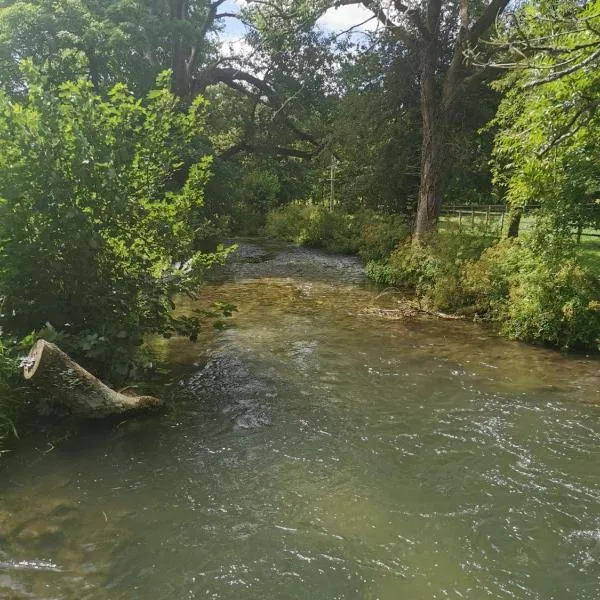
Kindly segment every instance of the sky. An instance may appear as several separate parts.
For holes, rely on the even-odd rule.
[[[346,30],[363,22],[373,15],[370,11],[360,4],[355,4],[328,10],[317,22],[317,26],[323,30],[329,32],[337,33]],[[245,29],[242,23],[236,19],[226,19],[226,25],[224,30],[220,37],[225,41],[239,40],[244,35]],[[244,4],[244,0],[228,0],[220,7],[219,12],[238,12],[240,6]],[[362,30],[372,30],[376,28],[376,23],[374,19],[361,27]]]
[[[355,4],[328,10],[317,22],[317,26],[323,31],[331,33],[339,33],[359,25],[352,33],[353,38],[356,42],[361,31],[371,31],[377,29],[377,20],[373,19],[367,23],[363,23],[374,14],[360,4]],[[232,18],[223,19],[224,29],[219,35],[221,42],[221,54],[226,57],[243,57],[251,53],[251,49],[244,38],[246,28],[238,19]],[[218,13],[237,13],[247,0],[226,0],[219,8]]]

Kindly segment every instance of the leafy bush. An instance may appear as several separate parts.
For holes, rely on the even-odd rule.
[[[451,227],[431,237],[425,242],[417,243],[407,240],[399,244],[383,264],[372,263],[368,266],[367,274],[378,282],[411,289],[422,299],[435,309],[455,310],[469,304],[462,281],[462,270],[465,263],[479,256],[489,242],[485,236],[463,232],[458,228]]]
[[[365,269],[367,277],[376,283],[383,286],[396,286],[398,283],[397,273],[392,270],[388,264],[374,260],[367,262]]]
[[[90,82],[84,79],[53,86],[30,67],[26,98],[19,104],[0,94],[0,296],[3,300],[2,325],[6,333],[20,337],[49,323],[64,334],[72,352],[98,372],[124,378],[131,372],[132,360],[146,333],[195,335],[196,322],[172,317],[172,297],[178,293],[194,293],[202,273],[221,256],[195,250],[194,211],[203,203],[203,189],[209,175],[210,157],[198,154],[199,138],[203,123],[204,100],[198,97],[186,112],[180,112],[178,99],[169,91],[169,74],[160,75],[157,86],[144,100],[136,100],[122,84],[114,87],[106,100],[95,93]]]
[[[298,240],[299,243],[306,246],[324,248],[330,252],[347,254],[356,253],[359,247],[360,225],[355,216],[339,211],[329,211],[323,207],[317,207],[311,212],[306,226],[301,233]]]
[[[12,422],[12,412],[13,412],[11,400],[13,391],[12,389],[14,377],[17,368],[14,360],[8,356],[6,348],[0,342],[0,441],[8,435],[13,427]]]
[[[270,237],[298,243],[300,239],[301,234],[306,227],[309,221],[311,213],[315,208],[308,205],[297,203],[292,203],[283,207],[274,210],[268,213],[265,226],[265,234]]]
[[[464,277],[465,286],[473,296],[478,312],[500,323],[502,331],[512,339],[549,344],[563,348],[597,348],[600,338],[600,283],[597,277],[580,265],[576,252],[568,244],[562,244],[557,240],[542,249],[534,235],[516,240],[506,240],[485,251],[480,260],[467,266]]]
[[[408,230],[402,217],[398,215],[382,215],[370,210],[364,210],[358,214],[359,225],[360,229],[359,238],[358,251],[363,260],[368,261],[374,261],[386,258],[408,234]]]
[[[23,388],[20,373],[18,353],[18,347],[10,341],[5,339],[0,334],[0,448],[4,439],[17,434],[16,425],[19,414],[24,406],[26,398],[26,392]]]
[[[600,280],[580,264],[576,251],[570,239],[538,228],[533,234],[516,239],[506,239],[486,248],[490,238],[475,234],[462,233],[457,229],[448,229],[429,239],[427,243],[415,244],[408,241],[399,245],[385,262],[369,262],[366,274],[377,283],[410,289],[431,307],[435,309],[473,312],[478,316],[498,323],[503,333],[513,339],[554,345],[563,348],[597,348],[600,338]]]
[[[394,215],[379,215],[371,210],[362,210],[355,214],[350,214],[339,210],[329,211],[325,207],[293,203],[270,212],[267,217],[265,231],[269,236],[287,240],[309,247],[322,248],[335,253],[359,253],[364,260],[368,261],[382,258],[388,254],[407,233],[401,217]]]

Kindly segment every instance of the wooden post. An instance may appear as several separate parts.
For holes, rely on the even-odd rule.
[[[475,209],[474,205],[472,205],[471,210],[471,227],[474,228],[475,222]]]
[[[330,191],[329,210],[332,211],[334,210],[335,202],[335,173],[337,165],[337,161],[335,157],[332,156],[330,170]]]

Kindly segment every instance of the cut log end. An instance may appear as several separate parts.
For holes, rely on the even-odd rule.
[[[24,378],[28,380],[32,378],[35,374],[41,361],[41,360],[46,342],[40,338],[32,347],[24,364],[23,371]]]
[[[31,381],[43,392],[48,394],[66,407],[74,414],[87,417],[98,418],[133,411],[138,411],[162,405],[161,399],[150,396],[139,396],[124,394],[114,391],[74,361],[54,344],[41,339],[37,341],[31,349],[23,369],[24,378]]]

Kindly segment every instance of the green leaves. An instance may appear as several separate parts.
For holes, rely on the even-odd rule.
[[[588,219],[584,208],[598,198],[598,173],[600,169],[600,121],[598,109],[600,98],[600,2],[595,0],[582,6],[574,2],[548,3],[532,3],[516,14],[515,38],[508,44],[517,57],[513,70],[497,86],[507,91],[502,101],[495,123],[499,130],[496,136],[494,173],[496,182],[506,189],[508,200],[518,207],[533,202],[541,204],[541,209],[553,222],[553,229],[563,228],[570,232],[574,224],[584,223]]]
[[[20,336],[49,322],[59,331],[68,331],[66,344],[93,361],[99,370],[122,372],[146,332],[176,332],[181,329],[170,317],[172,297],[178,293],[195,293],[205,270],[226,253],[202,254],[195,249],[194,212],[203,202],[203,191],[210,174],[211,157],[202,154],[199,137],[202,133],[205,103],[200,98],[183,112],[176,97],[169,90],[169,73],[160,74],[157,87],[145,99],[136,99],[123,84],[116,85],[105,99],[97,94],[89,80],[81,79],[53,85],[30,65],[26,66],[28,93],[22,102],[11,101],[6,95],[0,97],[0,295],[4,299],[3,322],[7,330]],[[187,268],[172,268],[177,262]]]

